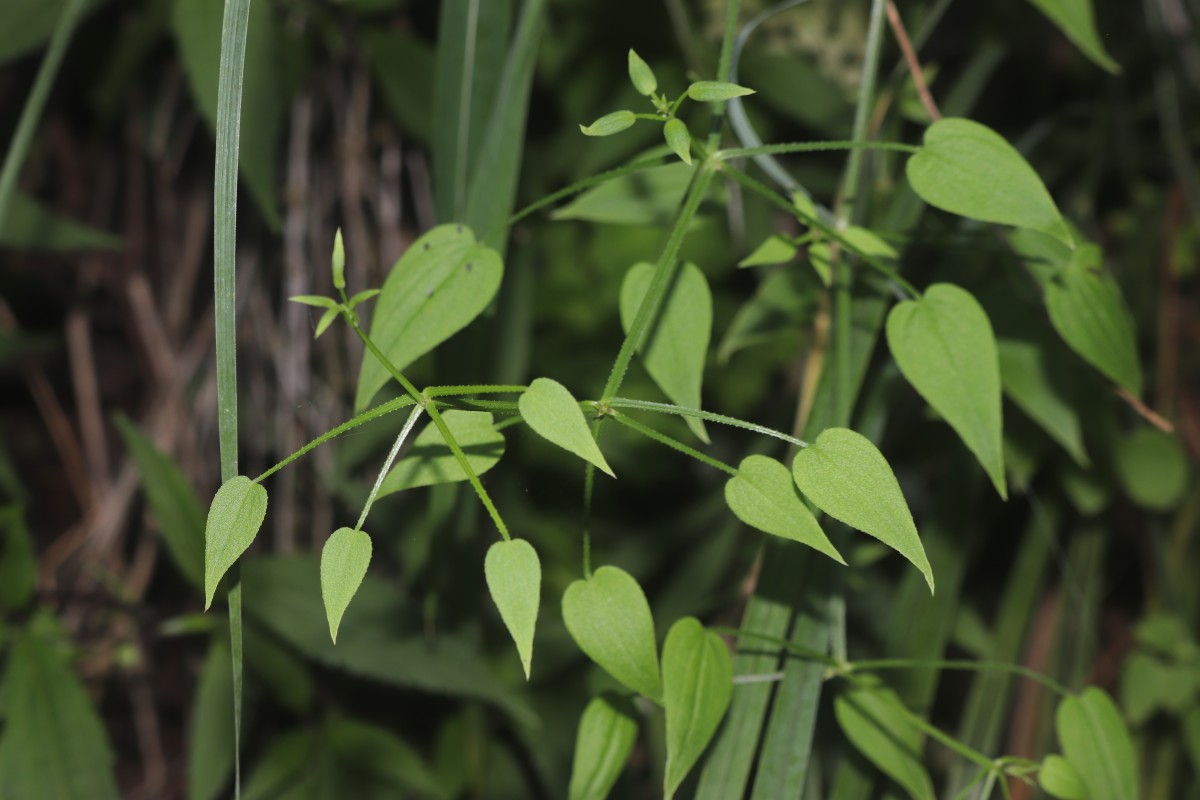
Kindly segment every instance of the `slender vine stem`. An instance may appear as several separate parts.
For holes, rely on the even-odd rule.
[[[417,404],[413,409],[401,431],[397,437],[386,459],[369,494],[354,530],[361,530],[363,525],[387,475],[390,471],[393,464],[401,448],[421,414],[422,407]]]
[[[738,474],[737,469],[719,460],[706,455],[669,436],[642,424],[625,415],[615,411],[610,411],[609,415],[617,422],[636,431],[649,438],[675,450],[691,457],[709,466],[733,476]]]
[[[528,386],[520,385],[479,384],[481,385],[451,385],[426,388],[423,394],[427,397],[437,397],[472,394],[494,394],[521,393],[527,390]]]
[[[919,147],[903,143],[846,140],[842,141],[820,141],[783,143],[753,147],[733,148],[717,151],[714,156],[723,161],[738,158],[793,153],[870,150],[889,151],[915,154],[921,151]]]
[[[606,405],[612,408],[623,408],[650,411],[700,419],[747,430],[781,440],[798,447],[805,448],[809,445],[803,440],[782,432],[737,418],[710,412],[663,403],[617,397],[607,401]]]

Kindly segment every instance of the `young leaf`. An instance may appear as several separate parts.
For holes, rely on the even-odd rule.
[[[631,48],[628,54],[628,69],[630,80],[638,93],[652,98],[657,88],[657,81],[653,72],[646,62]]]
[[[792,477],[785,465],[767,456],[752,455],[742,461],[738,469],[738,475],[727,481],[725,488],[726,503],[734,514],[744,523],[765,532],[805,544],[845,565],[845,561],[828,539],[815,518],[797,494]]]
[[[213,499],[208,513],[205,530],[205,564],[204,579],[206,600],[205,609],[210,607],[221,578],[253,541],[265,517],[268,499],[265,487],[240,474],[228,480],[219,489]]]
[[[1091,0],[1029,0],[1032,4],[1040,10],[1093,62],[1110,73],[1119,74],[1121,69],[1104,48],[1097,30]]]
[[[401,370],[469,324],[487,307],[498,290],[504,272],[500,256],[494,249],[476,241],[472,232],[463,225],[448,224],[434,228],[412,243],[389,273],[377,302],[370,333],[372,339],[397,369]],[[374,357],[368,355],[363,361],[356,394],[355,407],[361,410],[390,378],[389,373]]]
[[[906,173],[913,190],[929,204],[946,211],[977,220],[1038,230],[1054,236],[1070,246],[1075,246],[1072,237],[1058,209],[1041,179],[1016,149],[1001,136],[985,126],[967,119],[947,118],[936,122],[926,130],[923,147],[907,161]]]
[[[590,432],[586,420],[578,403],[566,388],[549,378],[538,378],[532,382],[529,388],[519,397],[518,406],[522,417],[533,430],[547,440],[591,463],[609,475],[615,477]]]
[[[343,615],[365,577],[372,554],[372,544],[370,536],[365,531],[342,527],[335,531],[326,541],[322,551],[320,567],[321,587],[331,639],[336,644],[338,628]]]
[[[765,240],[754,251],[737,263],[739,268],[788,263],[796,257],[798,249],[792,242],[785,237],[777,235],[772,235]]]
[[[1088,800],[1121,800],[1139,797],[1136,758],[1132,740],[1119,711],[1110,697],[1100,688],[1088,687],[1080,695],[1063,698],[1056,713],[1056,731],[1066,759],[1077,772],[1085,787]]]
[[[1047,349],[1045,342],[1032,339],[1001,339],[996,342],[1003,392],[1052,438],[1060,444],[1082,468],[1091,464],[1082,439],[1082,428],[1077,410],[1058,384],[1064,370],[1054,364],[1053,353]]]
[[[936,284],[927,289],[921,300],[898,303],[888,315],[886,331],[889,347],[902,374],[959,435],[983,466],[1001,497],[1007,497],[1004,468],[1002,434],[1002,400],[999,364],[993,331],[985,311],[969,292],[950,284]]]
[[[677,118],[672,118],[664,124],[664,135],[667,143],[671,150],[690,166],[693,162],[690,153],[691,142],[690,133],[685,123]]]
[[[880,540],[903,556],[919,569],[933,593],[934,577],[908,507],[894,474],[882,454],[868,439],[850,429],[832,428],[822,432],[815,441],[797,454],[793,463],[793,477],[800,490],[820,509],[831,516]]]
[[[345,261],[345,256],[343,239],[340,227],[336,231],[331,260],[332,280],[334,287],[340,290],[345,288],[345,279],[344,275]]]
[[[541,568],[538,556],[533,547],[525,540],[514,539],[494,543],[489,549],[485,559],[485,575],[490,594],[517,648],[528,681],[530,674],[534,634],[540,601]]]
[[[329,328],[332,323],[339,315],[339,310],[330,308],[323,313],[316,326],[314,332],[314,339],[319,338]]]
[[[635,579],[626,572],[616,567],[604,566],[595,571],[591,577],[574,581],[564,593],[562,601],[563,620],[569,632],[582,651],[623,685],[656,702],[663,701],[653,618],[644,594]]]
[[[1048,794],[1061,800],[1088,800],[1087,792],[1082,780],[1070,763],[1060,756],[1054,754],[1045,756],[1038,774],[1038,782],[1041,788]]]
[[[715,102],[724,101],[738,97],[754,94],[754,90],[731,83],[711,81],[701,81],[690,84],[687,90],[687,94],[690,99],[700,102]]]
[[[637,712],[630,698],[610,693],[605,693],[592,699],[584,711],[579,722],[567,800],[605,800],[619,777],[632,751],[638,732]]]
[[[633,112],[628,110],[619,110],[608,114],[598,119],[588,126],[580,125],[580,130],[585,136],[602,137],[612,135],[623,131],[629,128],[637,121]]]
[[[380,487],[378,497],[410,488],[467,480],[467,476],[435,424],[429,424],[416,436],[408,450],[387,475]],[[492,413],[451,409],[441,412],[443,420],[466,456],[468,462],[477,476],[485,473],[498,463],[505,450],[505,437],[495,430]]]
[[[695,618],[685,617],[671,627],[664,644],[662,662],[662,682],[666,722],[667,760],[664,778],[664,795],[670,800],[713,736],[729,705],[732,693],[732,660],[724,643],[717,634],[707,631]]]
[[[700,408],[703,373],[712,329],[712,296],[704,273],[692,263],[685,263],[679,270],[661,306],[658,319],[647,331],[639,349],[646,370],[665,395],[675,404],[688,408]],[[621,288],[620,313],[623,329],[628,333],[652,280],[654,267],[644,262],[633,266],[626,275]],[[698,438],[707,443],[709,439],[702,420],[687,417],[688,426]]]
[[[903,705],[893,690],[885,688],[860,688],[844,692],[835,699],[835,716],[839,725],[856,749],[873,764],[903,787],[909,796],[918,800],[932,800],[935,796],[931,779],[923,763],[920,731],[907,719]]]
[[[1138,360],[1134,325],[1119,287],[1112,278],[1098,269],[1101,254],[1093,245],[1078,250],[1071,262],[1046,284],[1044,298],[1052,324],[1066,343],[1085,360],[1135,396],[1139,396],[1142,388],[1142,374]]]
[[[350,297],[346,304],[348,308],[352,309],[361,303],[378,295],[381,293],[381,289],[368,289],[357,293]]]
[[[296,295],[289,298],[289,301],[313,307],[317,307],[332,310],[336,309],[338,305],[337,301],[328,297],[316,295]]]

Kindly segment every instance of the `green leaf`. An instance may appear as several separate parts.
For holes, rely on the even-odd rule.
[[[1001,497],[1007,498],[1002,441],[1002,402],[1000,372],[995,339],[990,322],[984,310],[969,292],[950,284],[936,284],[928,288],[920,300],[898,303],[888,315],[886,331],[889,347],[902,374],[959,435],[981,463]]]
[[[397,369],[402,370],[465,327],[487,307],[498,290],[504,272],[500,256],[495,250],[476,241],[472,232],[463,225],[443,225],[433,229],[414,242],[390,271],[376,304],[370,334],[371,338]],[[368,356],[363,359],[356,396],[356,408],[362,410],[391,376],[375,357]]]
[[[1138,726],[1143,724],[1159,711],[1166,711],[1176,715],[1180,714],[1193,704],[1200,686],[1200,670],[1187,663],[1170,663],[1143,651],[1136,651],[1124,660],[1119,683],[1121,707],[1132,725]]]
[[[460,464],[435,425],[429,423],[414,440],[405,454],[387,475],[380,487],[379,496],[411,488],[468,480]],[[451,409],[441,412],[443,420],[464,453],[469,464],[477,476],[485,473],[498,463],[505,450],[505,437],[495,430],[492,413]]]
[[[211,638],[207,655],[201,669],[193,699],[192,718],[187,754],[187,768],[188,800],[214,800],[225,795],[224,791],[232,776],[234,768],[234,749],[231,745],[230,735],[234,728],[233,711],[234,705],[230,650],[225,630],[221,629],[219,633]]]
[[[5,722],[4,734],[0,744],[0,795],[10,798],[54,798],[58,800],[115,800],[119,795],[112,768],[113,756],[103,724],[79,679],[57,652],[30,632],[17,632],[9,654],[3,687]]]
[[[619,110],[605,115],[597,119],[590,126],[579,125],[581,132],[585,135],[595,137],[602,137],[612,135],[623,131],[633,126],[636,121],[636,116],[631,110]]]
[[[620,776],[635,744],[638,730],[637,712],[630,698],[610,693],[604,693],[592,699],[584,711],[578,727],[568,794],[568,800],[605,800]]]
[[[1117,473],[1128,496],[1141,506],[1156,511],[1169,511],[1181,501],[1187,490],[1190,478],[1187,456],[1182,444],[1175,436],[1153,428],[1140,428],[1131,434],[1120,438],[1115,449],[1114,458]]]
[[[691,142],[690,133],[685,123],[677,118],[672,118],[664,124],[664,135],[667,143],[673,152],[681,158],[683,162],[690,166],[692,165],[692,159],[690,154]]]
[[[266,488],[240,475],[227,480],[217,492],[210,506],[205,527],[205,561],[204,582],[206,599],[205,610],[210,607],[218,585],[222,577],[254,540],[265,517],[268,499]]]
[[[424,39],[411,32],[371,26],[361,31],[372,73],[378,85],[384,102],[401,129],[426,146],[432,141],[434,95],[433,82],[435,57],[433,49]]]
[[[662,659],[662,683],[666,722],[667,760],[664,777],[664,795],[670,800],[713,737],[728,708],[732,694],[733,666],[728,650],[719,635],[705,630],[699,621],[691,617],[684,617],[672,626],[665,640]]]
[[[734,514],[744,523],[764,532],[803,543],[845,565],[845,560],[827,538],[816,519],[798,495],[791,475],[786,466],[774,459],[759,455],[753,455],[744,459],[739,466],[738,475],[727,481],[725,488],[726,503]]]
[[[1119,74],[1122,70],[1107,52],[1102,43],[1095,23],[1092,0],[1029,0],[1032,4],[1040,10],[1093,62],[1110,73]]]
[[[1075,769],[1083,783],[1089,800],[1124,800],[1139,797],[1136,760],[1133,742],[1117,707],[1104,691],[1095,687],[1088,687],[1079,695],[1064,698],[1057,709],[1056,730],[1065,757]]]
[[[1086,467],[1091,464],[1083,442],[1081,421],[1075,407],[1059,383],[1062,375],[1045,343],[1029,339],[999,339],[996,344],[1003,390],[1008,397],[1052,438],[1065,449],[1079,466]]]
[[[345,279],[344,275],[345,265],[345,257],[344,246],[341,228],[336,228],[335,237],[331,258],[331,265],[332,281],[336,289],[345,289]]]
[[[335,760],[340,779],[332,788],[332,798],[352,796],[364,798],[400,797],[445,798],[445,793],[422,755],[388,729],[360,720],[333,714],[326,723],[324,734]]]
[[[579,404],[566,388],[552,379],[538,378],[531,383],[529,387],[519,398],[518,405],[521,415],[530,428],[547,440],[591,463],[609,475],[615,477],[591,433]]]
[[[314,781],[325,776],[329,763],[318,750],[318,737],[313,731],[302,729],[285,734],[270,745],[258,760],[241,793],[241,800],[309,800],[317,795],[312,785]]]
[[[657,88],[657,80],[655,74],[645,61],[631,48],[628,54],[628,71],[631,82],[639,94],[652,98]]]
[[[754,94],[754,90],[731,83],[711,81],[701,81],[690,84],[687,90],[687,94],[690,99],[700,102],[717,102],[724,101],[738,97]]]
[[[1046,793],[1063,800],[1089,800],[1082,780],[1070,763],[1060,756],[1056,755],[1047,755],[1043,761],[1038,774],[1038,782],[1040,786]]]
[[[701,409],[701,393],[705,363],[711,335],[713,302],[708,283],[702,271],[692,263],[685,263],[678,271],[662,302],[657,320],[648,329],[639,349],[644,367],[656,384],[673,403],[688,408]],[[623,329],[628,333],[653,279],[654,266],[643,262],[633,266],[626,275],[621,288],[620,313]],[[692,432],[707,444],[709,439],[702,421],[688,416],[687,422]]]
[[[485,575],[490,594],[517,648],[528,681],[530,675],[534,635],[540,602],[541,566],[536,550],[526,540],[514,539],[494,543],[488,550],[485,560]]]
[[[14,191],[10,199],[6,216],[0,223],[0,245],[23,250],[41,250],[57,252],[84,250],[115,250],[121,248],[122,240],[118,236],[60,217],[29,197]]]
[[[20,609],[34,597],[37,579],[37,561],[32,539],[26,526],[22,506],[10,505],[0,509],[0,611],[14,611]]]
[[[765,240],[754,251],[737,263],[739,268],[779,264],[790,262],[797,256],[798,248],[788,238],[778,235],[772,235]]]
[[[338,317],[340,312],[336,309],[326,309],[320,318],[314,330],[314,340],[320,337]]]
[[[910,561],[924,575],[932,593],[934,589],[934,578],[910,512],[894,474],[883,455],[868,439],[850,429],[830,428],[822,432],[815,441],[797,454],[793,463],[793,477],[805,496],[827,514],[880,540]]]
[[[1052,324],[1066,343],[1087,362],[1135,396],[1141,396],[1142,374],[1137,355],[1135,327],[1119,287],[1113,279],[1092,265],[1099,265],[1100,253],[1092,245],[1076,251],[1075,258],[1046,285],[1044,298]]]
[[[856,226],[851,226],[841,233],[843,238],[851,245],[868,255],[883,259],[894,259],[899,256],[893,247],[870,230]],[[830,286],[832,282],[832,248],[828,242],[822,241],[810,245],[807,249],[808,259],[825,286]]]
[[[562,601],[563,619],[570,634],[583,652],[623,685],[656,702],[662,702],[662,693],[653,618],[644,594],[635,579],[622,569],[604,565],[589,578],[573,581],[564,593]]]
[[[336,310],[340,304],[332,298],[318,295],[296,295],[288,298],[290,302],[293,302],[312,307],[316,307],[331,310]]]
[[[352,309],[361,303],[373,298],[377,296],[381,293],[381,289],[367,289],[359,292],[350,297],[346,304],[348,308]]]
[[[370,536],[364,531],[343,527],[336,530],[326,541],[322,550],[320,570],[321,576],[321,588],[331,639],[336,644],[338,628],[343,615],[365,577],[372,554],[372,544]]]
[[[923,763],[920,731],[907,718],[906,710],[893,690],[885,688],[860,688],[844,692],[835,699],[835,716],[840,727],[857,750],[873,764],[903,787],[910,797],[920,800],[932,800],[935,796],[931,779]]]
[[[936,122],[926,130],[923,147],[908,160],[906,173],[913,190],[924,200],[935,207],[972,219],[1037,230],[1054,236],[1070,246],[1074,246],[1073,239],[1057,207],[1039,176],[1018,152],[1001,136],[985,126],[967,119],[947,118]]]
[[[569,203],[551,213],[553,220],[575,220],[608,224],[637,225],[669,225],[691,179],[692,169],[681,162],[673,162],[663,166],[650,168],[611,180],[584,192]]]
[[[22,56],[46,43],[54,30],[70,0],[5,0],[0,6],[0,64]],[[90,11],[102,4],[103,0],[92,0],[84,3],[86,11]]]

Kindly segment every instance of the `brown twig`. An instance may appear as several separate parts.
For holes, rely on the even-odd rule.
[[[1117,394],[1132,407],[1134,411],[1155,427],[1167,433],[1174,433],[1175,427],[1172,422],[1148,407],[1137,397],[1123,387],[1117,387]]]
[[[898,10],[893,0],[888,0],[886,7],[886,12],[889,23],[903,54],[921,102],[932,119],[936,121],[943,118],[930,92],[916,54]]]

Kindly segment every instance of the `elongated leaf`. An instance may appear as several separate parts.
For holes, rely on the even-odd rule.
[[[886,688],[862,688],[844,692],[835,699],[835,715],[840,727],[857,750],[883,772],[903,787],[910,797],[920,800],[931,800],[935,796],[931,779],[923,763],[920,731],[906,718],[903,706],[894,692]]]
[[[1053,439],[1061,445],[1082,468],[1091,465],[1082,439],[1082,428],[1078,413],[1060,382],[1061,372],[1054,369],[1053,354],[1047,350],[1046,343],[1028,339],[1001,339],[996,342],[1003,389],[1006,395]]]
[[[1182,444],[1175,436],[1153,428],[1142,428],[1120,439],[1115,450],[1115,464],[1118,476],[1129,497],[1143,507],[1158,511],[1168,511],[1175,507],[1183,497],[1190,482],[1188,459]]]
[[[487,307],[500,285],[503,269],[499,253],[476,241],[471,230],[462,225],[442,225],[430,231],[414,242],[391,270],[377,299],[370,335],[375,343],[397,369],[401,370],[469,324]],[[390,377],[386,368],[369,354],[364,358],[356,395],[356,408],[363,409]]]
[[[372,554],[372,544],[370,536],[364,531],[343,527],[335,531],[326,541],[322,549],[321,564],[321,591],[332,641],[336,643],[338,628],[343,615],[365,577]]]
[[[664,124],[664,136],[669,147],[687,165],[692,166],[691,149],[691,140],[690,133],[685,123],[677,118],[672,118]]]
[[[1113,279],[1096,268],[1100,260],[1100,252],[1091,245],[1078,251],[1068,266],[1057,274],[1045,287],[1045,302],[1053,325],[1065,342],[1091,365],[1136,396],[1140,395],[1142,387],[1142,372],[1138,361],[1134,325],[1119,287]]]
[[[628,53],[628,71],[631,82],[639,94],[652,98],[657,88],[657,80],[653,71],[648,64],[631,48]]]
[[[604,565],[589,578],[574,581],[564,593],[562,603],[563,619],[570,634],[583,652],[623,685],[657,702],[662,702],[662,690],[652,615],[644,594],[635,579],[622,569]]]
[[[213,636],[199,678],[193,701],[187,764],[188,800],[215,800],[222,795],[232,777],[234,765],[234,752],[230,744],[230,736],[234,729],[233,710],[233,687],[231,669],[231,652],[223,630],[219,635]]]
[[[1032,4],[1040,10],[1090,59],[1097,65],[1110,72],[1116,74],[1121,72],[1120,66],[1112,59],[1101,42],[1095,21],[1092,0],[1029,0]]]
[[[265,517],[268,499],[265,488],[244,476],[235,476],[224,483],[217,492],[210,506],[205,529],[205,564],[204,581],[207,609],[211,604],[221,578],[253,541]]]
[[[889,347],[903,375],[959,435],[983,466],[1001,497],[1007,497],[1003,458],[1001,381],[995,338],[986,313],[970,293],[952,284],[936,284],[927,289],[920,301],[905,301],[894,307],[888,317],[886,331]]]
[[[868,439],[849,429],[831,428],[822,432],[814,443],[797,453],[793,465],[793,476],[801,491],[820,509],[831,516],[880,540],[909,560],[925,577],[932,593],[934,589],[934,578],[910,512],[894,474],[883,455]]]
[[[112,250],[120,248],[122,241],[120,237],[61,217],[56,215],[34,200],[15,191],[10,200],[6,216],[0,223],[0,245],[25,250],[42,250],[58,252],[80,250]]]
[[[690,84],[687,90],[688,97],[699,102],[717,102],[754,94],[754,90],[728,82],[708,81],[701,81]]]
[[[609,475],[615,477],[591,434],[579,404],[566,388],[552,379],[538,378],[531,383],[529,389],[522,393],[518,403],[521,415],[530,428],[547,440],[591,463]]]
[[[704,367],[711,335],[712,321],[712,296],[704,273],[694,264],[686,263],[679,270],[663,301],[657,321],[649,328],[639,350],[646,370],[666,396],[675,404],[688,408],[700,408]],[[620,313],[623,328],[627,335],[653,278],[654,266],[645,262],[634,265],[627,274],[621,288]],[[701,420],[688,417],[687,422],[694,434],[706,443],[710,440]]]
[[[1056,730],[1066,759],[1075,769],[1086,788],[1086,796],[1091,800],[1121,800],[1138,797],[1137,763],[1132,740],[1119,711],[1109,696],[1100,688],[1088,687],[1080,695],[1063,698],[1056,713]]]
[[[1086,789],[1079,775],[1069,762],[1060,756],[1054,754],[1045,756],[1038,774],[1038,783],[1047,794],[1062,800],[1088,800]]]
[[[584,135],[594,137],[604,137],[619,133],[633,126],[636,122],[636,118],[633,112],[628,110],[619,110],[603,115],[588,126],[580,125],[580,130]]]
[[[664,794],[670,799],[707,746],[725,714],[731,700],[733,667],[728,650],[719,636],[704,629],[698,620],[688,617],[675,622],[664,643],[662,662],[662,681],[667,733],[667,761],[664,779]]]
[[[32,539],[26,525],[23,509],[18,505],[0,506],[0,610],[13,611],[20,609],[34,597],[37,579],[37,560]]]
[[[429,423],[413,441],[411,446],[388,474],[380,488],[379,496],[411,488],[468,480],[466,475],[436,426]],[[463,451],[476,475],[482,475],[498,463],[505,450],[505,437],[494,428],[492,413],[451,409],[441,412],[444,421]]]
[[[844,565],[846,561],[828,539],[815,518],[797,494],[792,476],[786,466],[772,458],[753,454],[739,464],[738,475],[727,481],[725,488],[726,503],[736,516],[746,524],[768,533],[805,544]]]
[[[514,539],[495,543],[489,549],[485,559],[485,575],[490,594],[516,645],[527,679],[530,677],[533,642],[540,601],[541,573],[540,561],[534,548],[525,540]]]
[[[1018,152],[1001,136],[985,126],[967,119],[947,118],[936,122],[926,130],[923,147],[907,163],[907,177],[914,191],[929,204],[946,211],[977,220],[1034,229],[1050,234],[1073,247],[1073,239],[1057,207],[1039,176]]]
[[[691,179],[692,169],[682,162],[673,162],[663,166],[650,168],[611,180],[582,193],[566,205],[552,212],[551,218],[557,220],[574,220],[610,224],[666,226],[670,223]]]
[[[327,759],[319,758],[317,736],[311,730],[297,730],[283,736],[272,744],[260,758],[249,778],[241,795],[242,800],[306,800],[315,796],[322,800],[327,800],[326,796],[317,795],[313,790],[312,783],[324,774],[328,767]]]
[[[579,722],[568,794],[569,800],[605,800],[622,772],[631,753],[637,736],[638,726],[636,709],[629,698],[610,693],[606,693],[591,699]]]

